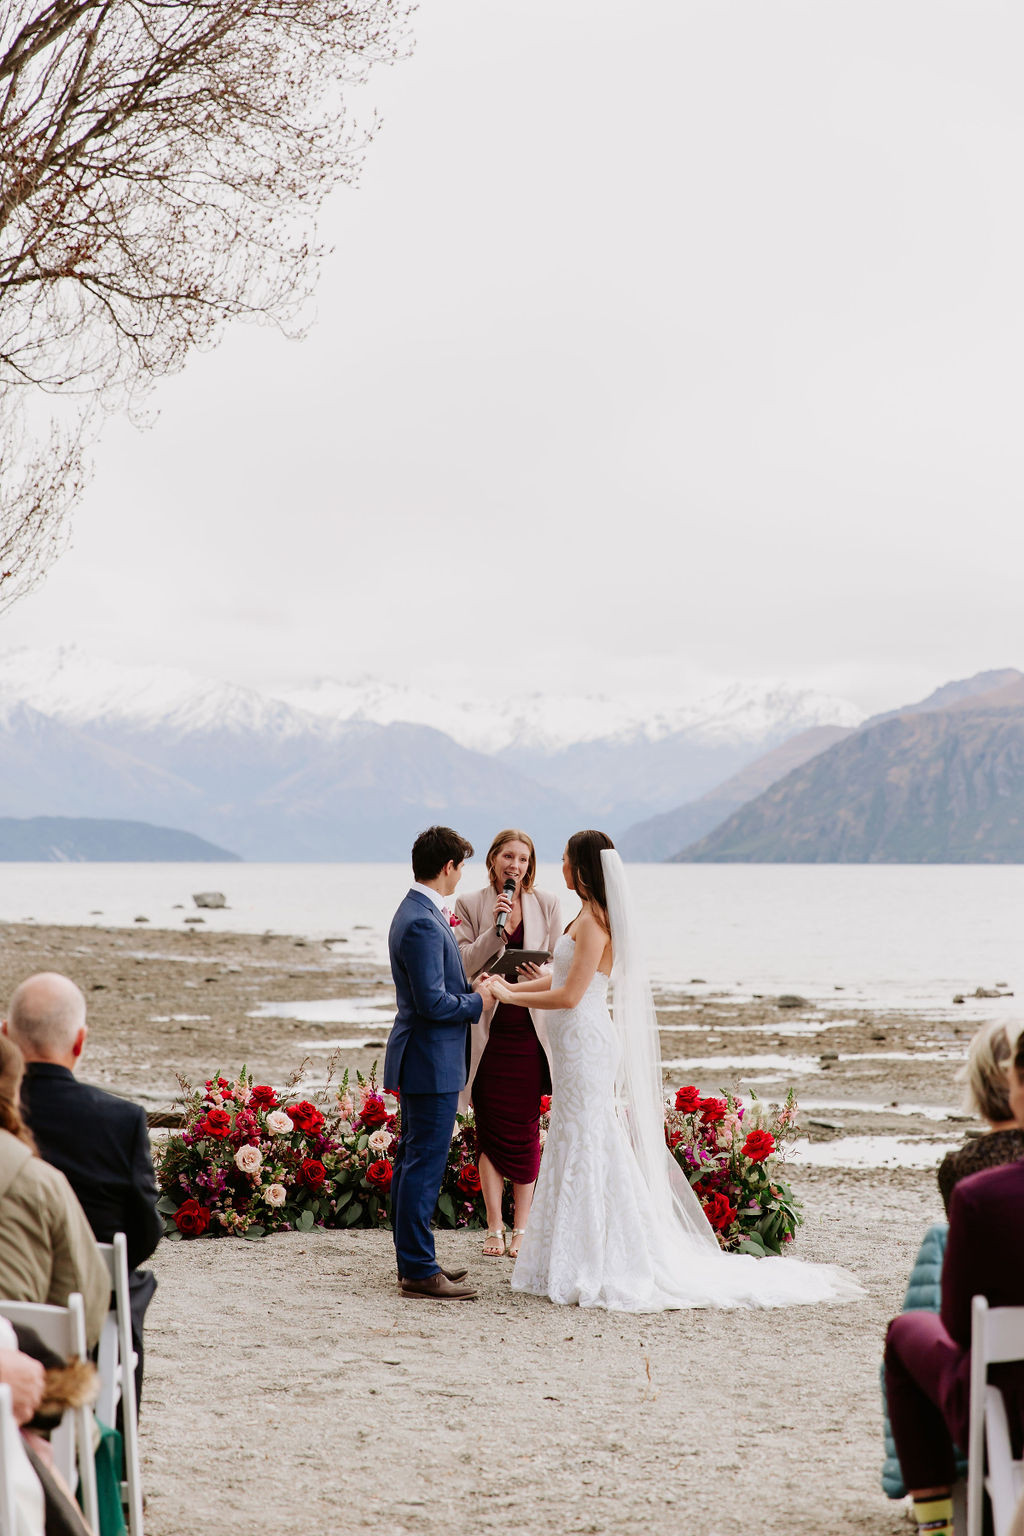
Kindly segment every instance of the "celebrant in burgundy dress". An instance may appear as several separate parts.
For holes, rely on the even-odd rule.
[[[479,1168],[488,1226],[484,1255],[499,1256],[506,1251],[502,1204],[505,1179],[513,1184],[514,1216],[508,1251],[514,1258],[527,1222],[540,1160],[539,1114],[541,1096],[551,1090],[543,1016],[538,1023],[528,1008],[502,1004],[484,1012],[473,1030],[469,1083],[459,1109],[473,1108],[476,1123]],[[532,840],[521,830],[507,829],[497,834],[487,854],[488,887],[457,901],[455,933],[468,977],[472,980],[505,953],[506,948],[552,951],[563,927],[559,897],[535,889],[536,854]],[[515,893],[507,897],[502,889],[508,880],[515,881]],[[497,921],[505,913],[504,935],[497,933]]]

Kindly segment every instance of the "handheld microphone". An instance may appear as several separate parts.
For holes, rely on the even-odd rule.
[[[496,931],[500,939],[504,939],[504,931],[509,913],[503,910],[499,915],[496,925]],[[504,883],[502,894],[510,898],[514,897],[516,889],[516,880],[510,876]]]

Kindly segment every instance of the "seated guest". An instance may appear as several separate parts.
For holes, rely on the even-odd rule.
[[[83,1211],[65,1176],[38,1156],[20,1113],[19,1092],[24,1066],[19,1050],[9,1039],[0,1034],[0,1299],[65,1306],[71,1292],[83,1294],[88,1347],[96,1346],[110,1304],[109,1275]]]
[[[919,1311],[904,1313],[889,1325],[885,1354],[886,1389],[893,1436],[905,1484],[911,1493],[919,1536],[952,1536],[953,1446],[968,1444],[971,1314],[973,1295],[985,1295],[991,1307],[1024,1306],[1024,1161],[1014,1161],[959,1180],[950,1200],[949,1229],[941,1281],[941,1312]],[[991,1380],[1003,1390],[1011,1423],[1024,1424],[1024,1367],[1012,1365],[995,1368]],[[1016,1042],[1009,1080],[1009,1105],[1016,1124],[1024,1129],[1024,1034]]]
[[[13,994],[3,1032],[19,1047],[27,1064],[21,1102],[41,1156],[63,1172],[77,1194],[97,1240],[108,1244],[119,1230],[126,1235],[134,1349],[138,1352],[136,1396],[141,1397],[143,1317],[156,1286],[155,1275],[138,1267],[154,1252],[163,1230],[145,1112],[134,1103],[77,1080],[74,1074],[87,1040],[86,1003],[80,989],[64,975],[43,972],[24,981]]]
[[[971,1040],[966,1068],[968,1107],[988,1124],[988,1131],[946,1155],[938,1169],[939,1187],[948,1216],[951,1193],[958,1180],[976,1172],[1024,1157],[1024,1131],[1016,1123],[1011,1113],[1009,1099],[1009,1068],[1012,1044],[1007,1025],[1002,1021],[991,1021],[980,1028]]]

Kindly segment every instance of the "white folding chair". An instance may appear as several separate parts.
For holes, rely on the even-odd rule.
[[[987,1383],[988,1365],[1024,1360],[1024,1307],[989,1308],[986,1297],[974,1296],[972,1306],[967,1512],[967,1536],[982,1536],[983,1494],[987,1491],[991,1505],[994,1536],[1007,1536],[1018,1500],[1024,1490],[1024,1462],[1014,1461],[1004,1399],[1000,1389]]]
[[[98,1504],[93,1435],[94,1422],[91,1408],[84,1406],[77,1409],[68,1409],[51,1438],[55,1466],[73,1493],[77,1482],[81,1482],[83,1515],[96,1532],[99,1528]],[[83,1360],[88,1359],[83,1298],[80,1293],[71,1293],[66,1307],[5,1301],[0,1302],[0,1314],[14,1324],[34,1329],[44,1343],[67,1360],[75,1356]]]
[[[115,1427],[118,1403],[122,1407],[122,1428],[126,1476],[121,1485],[122,1502],[128,1509],[130,1536],[143,1536],[142,1492],[134,1373],[138,1359],[132,1340],[126,1236],[122,1233],[116,1233],[112,1244],[97,1244],[107,1265],[111,1279],[113,1306],[104,1323],[99,1346],[98,1367],[101,1379],[101,1390],[95,1411],[103,1424]]]
[[[15,1536],[16,1522],[15,1491],[14,1487],[15,1471],[14,1461],[18,1428],[13,1415],[11,1390],[9,1385],[0,1384],[0,1536]]]

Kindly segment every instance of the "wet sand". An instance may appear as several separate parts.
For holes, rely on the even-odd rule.
[[[449,1307],[399,1298],[387,1234],[364,1232],[285,1234],[260,1244],[225,1240],[161,1245],[153,1262],[161,1283],[149,1315],[143,1442],[150,1536],[179,1536],[214,1522],[222,1533],[324,1536],[385,1524],[395,1532],[564,1531],[732,1536],[897,1533],[906,1529],[902,1509],[881,1495],[878,1362],[885,1323],[897,1309],[923,1228],[942,1214],[932,1169],[809,1167],[791,1168],[808,1219],[794,1247],[798,1256],[844,1264],[868,1289],[863,1303],[762,1313],[689,1312],[638,1318],[558,1308],[510,1292],[507,1262],[481,1259],[479,1233],[443,1234],[440,1253],[471,1265],[481,1300]],[[153,1114],[173,1110],[177,1072],[194,1081],[247,1064],[262,1081],[282,1083],[306,1056],[308,1087],[323,1076],[331,1039],[363,1041],[341,1059],[365,1072],[382,1056],[391,978],[377,966],[347,960],[343,947],[275,936],[5,925],[0,930],[3,996],[33,970],[56,968],[74,976],[88,996],[90,1031],[82,1076],[142,1101]],[[958,1108],[957,1069],[975,1024],[970,1012],[919,1014],[850,1009],[840,997],[815,1006],[781,1009],[773,998],[740,1003],[698,987],[658,999],[664,1058],[704,1063],[667,1072],[669,1081],[778,1097],[791,1082],[799,1093],[812,1156],[865,1135],[914,1141],[926,1160],[971,1127]],[[355,1000],[355,1024],[251,1015],[264,1005]]]

